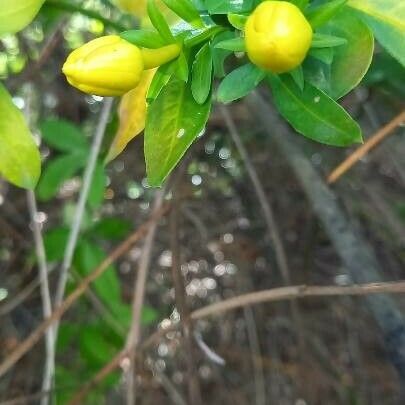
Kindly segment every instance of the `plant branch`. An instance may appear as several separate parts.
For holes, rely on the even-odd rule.
[[[158,212],[151,216],[149,220],[142,225],[123,242],[91,273],[86,277],[83,280],[77,287],[54,311],[51,316],[46,319],[23,341],[0,363],[0,378],[4,375],[38,342],[51,325],[60,319],[63,315],[85,292],[91,283],[93,282],[107,270],[107,268],[123,255],[136,243],[145,236],[149,228],[165,214],[169,210],[169,206],[166,205]]]
[[[56,293],[55,302],[55,306],[58,307],[62,301],[64,296],[67,281],[79,235],[86,204],[88,197],[99,152],[101,147],[102,142],[110,113],[112,108],[113,100],[112,98],[107,98],[104,103],[91,148],[89,157],[84,175],[82,188],[77,205],[75,210],[73,222],[70,231],[65,251]],[[56,331],[55,338],[57,335]],[[57,332],[57,327],[55,329]]]
[[[30,215],[32,228],[34,237],[36,256],[37,256],[39,272],[39,279],[43,313],[45,319],[51,316],[52,312],[52,307],[49,286],[47,261],[46,256],[43,237],[38,219],[38,212],[36,199],[33,191],[27,191],[27,197],[28,207]],[[42,386],[42,392],[49,392],[52,388],[55,365],[55,354],[54,335],[52,329],[48,329],[46,333],[46,356],[43,375]],[[41,405],[47,405],[49,402],[49,395],[44,395],[40,401]]]
[[[54,8],[72,13],[76,12],[93,19],[97,20],[101,22],[106,26],[108,26],[114,29],[119,32],[124,31],[128,28],[120,24],[102,16],[102,15],[97,12],[82,7],[74,3],[69,1],[59,0],[47,0],[45,4],[46,7]]]
[[[203,307],[195,311],[190,314],[191,319],[195,321],[222,314],[237,309],[269,302],[278,302],[287,300],[320,297],[364,296],[386,293],[393,294],[405,294],[405,281],[399,281],[395,282],[373,283],[359,285],[347,286],[313,286],[301,285],[277,288],[245,294]],[[82,404],[84,399],[89,392],[111,373],[120,366],[121,362],[131,354],[127,348],[120,352],[108,363],[87,383],[80,389],[68,405],[77,405]],[[140,347],[141,351],[149,348],[170,331],[176,330],[181,325],[173,323],[170,327],[158,330],[147,339]]]
[[[173,186],[173,191],[174,199],[173,208],[170,215],[170,242],[172,257],[172,279],[174,287],[176,306],[180,316],[182,328],[183,337],[185,345],[185,353],[187,368],[187,375],[189,404],[198,405],[202,404],[201,394],[196,365],[193,341],[193,332],[187,300],[185,292],[184,280],[181,271],[180,243],[179,240],[179,208],[180,202],[178,196],[178,189]]]
[[[135,405],[136,401],[136,386],[135,382],[136,364],[135,365],[137,347],[140,340],[140,333],[142,310],[144,300],[146,281],[150,265],[152,249],[155,238],[157,226],[157,221],[150,226],[146,236],[141,256],[140,258],[139,265],[134,287],[134,292],[132,306],[132,318],[131,327],[127,339],[126,347],[131,348],[130,364],[126,373],[126,383],[127,405]],[[162,208],[165,189],[157,191],[154,202],[153,213],[159,212]]]
[[[404,110],[394,118],[386,125],[379,130],[372,136],[361,146],[357,149],[340,164],[331,172],[326,181],[330,184],[334,183],[341,177],[350,169],[362,158],[367,154],[387,137],[395,131],[395,129],[405,122],[405,110]]]

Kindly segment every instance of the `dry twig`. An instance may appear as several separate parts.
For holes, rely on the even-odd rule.
[[[345,286],[308,286],[304,285],[276,288],[242,295],[226,300],[206,306],[195,311],[190,314],[191,319],[195,321],[245,307],[255,305],[266,302],[277,302],[294,299],[299,299],[312,297],[365,296],[373,294],[389,293],[392,294],[405,294],[405,281],[397,281],[399,282],[371,283],[361,285]],[[80,389],[68,405],[77,405],[81,404],[88,393],[108,375],[120,366],[121,362],[130,354],[126,348],[119,353],[107,364],[87,383]],[[141,350],[146,350],[154,344],[167,333],[176,329],[181,325],[177,324],[173,324],[168,328],[158,330],[145,341],[140,347]]]
[[[150,264],[151,255],[157,227],[157,221],[150,226],[146,236],[135,282],[132,309],[132,318],[131,327],[127,339],[126,347],[131,349],[130,363],[127,372],[126,370],[127,398],[127,405],[134,405],[136,401],[136,394],[135,375],[136,369],[135,365],[136,355],[136,351],[140,338],[140,333],[142,309],[144,300],[146,281]],[[156,193],[153,213],[159,212],[162,207],[165,190],[160,190]]]
[[[150,227],[164,215],[170,209],[166,204],[160,211],[155,214],[146,222],[142,225],[113,251],[93,272],[89,274],[67,298],[62,302],[60,306],[55,309],[51,317],[46,319],[22,342],[6,357],[0,365],[0,378],[23,356],[39,341],[48,328],[61,318],[61,317],[84,293],[92,282],[96,280],[113,263],[124,254],[137,242],[144,237]]]
[[[405,122],[405,110],[404,110],[387,124],[378,131],[371,137],[361,146],[357,149],[347,158],[331,172],[327,179],[328,183],[330,184],[334,183],[362,158],[394,131],[396,128]]]

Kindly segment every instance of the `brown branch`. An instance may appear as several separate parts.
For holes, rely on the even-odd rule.
[[[357,149],[347,158],[331,172],[326,181],[330,184],[334,183],[362,158],[394,131],[396,128],[405,122],[405,110],[404,110],[387,124],[378,131],[371,137],[361,146]]]
[[[195,311],[190,314],[191,319],[195,321],[226,312],[237,309],[266,302],[277,302],[294,299],[299,299],[312,297],[355,296],[361,296],[386,293],[395,294],[405,294],[405,281],[392,282],[372,283],[349,286],[312,286],[302,285],[278,288],[245,294],[213,304],[206,306]],[[91,381],[85,384],[67,405],[80,405],[88,393],[109,374],[114,371],[129,354],[128,350],[125,349],[119,353],[95,375]],[[180,325],[174,324],[167,328],[158,330],[154,333],[140,346],[140,350],[146,350],[158,341],[162,337],[169,332],[177,329]]]
[[[136,387],[135,380],[136,366],[135,362],[136,358],[136,350],[140,340],[141,334],[141,319],[145,293],[146,281],[149,270],[153,244],[155,239],[157,225],[156,221],[148,230],[145,240],[139,264],[134,286],[132,306],[132,317],[131,326],[127,338],[127,348],[131,348],[130,364],[126,371],[127,389],[127,405],[134,405],[136,401]],[[153,212],[158,212],[162,209],[165,189],[157,191],[155,198]]]
[[[52,324],[60,319],[65,312],[80,298],[92,282],[96,280],[113,263],[124,254],[137,242],[144,237],[150,227],[163,215],[168,211],[169,207],[165,206],[142,225],[110,254],[90,275],[83,279],[81,283],[54,311],[51,316],[47,318],[22,342],[6,357],[0,365],[0,377],[4,375],[9,369],[37,343]]]
[[[194,353],[193,334],[192,325],[185,289],[184,280],[181,271],[181,265],[179,235],[179,207],[180,203],[178,197],[178,190],[173,188],[174,199],[173,204],[173,208],[170,215],[170,241],[172,257],[172,278],[174,287],[176,307],[179,312],[185,348],[185,354],[187,366],[187,376],[189,403],[195,405],[202,404],[201,394]]]

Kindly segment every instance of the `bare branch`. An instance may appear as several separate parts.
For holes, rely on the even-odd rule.
[[[145,236],[149,228],[165,214],[169,210],[169,206],[165,205],[160,211],[155,214],[146,222],[142,225],[113,251],[93,272],[89,274],[71,294],[62,302],[60,306],[56,308],[50,317],[45,320],[22,342],[0,363],[0,378],[39,341],[48,328],[61,318],[61,317],[84,293],[92,282],[93,282],[107,270],[110,265],[123,255],[136,243]]]
[[[405,294],[405,281],[397,281],[399,282],[370,283],[361,285],[345,286],[308,286],[304,285],[276,288],[242,295],[204,307],[191,313],[191,319],[195,321],[241,308],[268,302],[277,302],[294,299],[299,299],[315,297],[365,296],[375,294],[389,293],[390,294]],[[130,354],[126,348],[119,353],[108,363],[87,383],[82,387],[68,405],[80,405],[83,401],[87,394],[112,372],[119,367],[122,361]],[[173,324],[168,328],[160,329],[150,336],[140,347],[141,350],[146,350],[159,341],[165,334],[178,328],[180,324]]]
[[[399,126],[405,122],[405,110],[404,110],[378,131],[371,137],[361,146],[357,149],[332,171],[327,180],[329,184],[335,183],[342,176],[362,158],[367,154],[387,137]]]
[[[135,281],[132,308],[132,318],[131,327],[127,339],[127,347],[131,349],[130,364],[126,373],[126,383],[127,405],[134,405],[136,402],[136,392],[135,375],[136,369],[135,364],[137,347],[140,339],[140,332],[142,309],[144,300],[146,281],[149,269],[152,250],[157,228],[157,221],[151,225],[146,236],[139,264],[136,280]],[[155,198],[153,213],[158,212],[162,208],[165,191],[164,189],[157,192]]]

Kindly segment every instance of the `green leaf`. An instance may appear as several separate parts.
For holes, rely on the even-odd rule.
[[[147,169],[148,181],[151,186],[160,186],[168,175],[170,173],[193,142],[205,127],[211,107],[211,97],[202,106],[194,100],[191,90],[190,85],[176,79],[172,79],[163,89],[154,102],[149,106],[145,131],[145,156]]]
[[[219,87],[217,97],[219,102],[226,103],[232,102],[245,96],[251,92],[265,77],[265,72],[254,65],[249,63],[238,68],[233,71],[224,78]]]
[[[235,52],[244,52],[245,50],[245,42],[243,38],[239,37],[235,38],[234,38],[218,42],[215,46],[216,47],[214,48],[227,50]]]
[[[217,34],[223,31],[225,29],[223,28],[218,26],[214,26],[208,28],[197,30],[190,31],[188,35],[184,40],[184,46],[187,48],[191,48],[204,42],[207,41],[212,38]]]
[[[187,59],[184,53],[185,52],[181,52],[178,58],[174,61],[175,63],[173,67],[174,69],[174,76],[178,79],[182,81],[187,82],[189,77],[189,68]]]
[[[326,64],[331,64],[333,60],[334,52],[334,50],[330,48],[314,48],[309,51],[308,55]]]
[[[231,25],[235,28],[241,31],[244,29],[248,16],[246,15],[241,14],[229,13],[228,16],[228,20]]]
[[[93,209],[99,208],[102,204],[104,200],[106,184],[107,184],[107,178],[104,167],[101,163],[98,163],[95,168],[95,169],[88,197],[88,205]]]
[[[309,0],[290,0],[290,2],[294,4],[303,11],[307,6],[309,2]]]
[[[349,0],[349,6],[359,11],[360,16],[371,28],[378,41],[387,49],[389,53],[393,56],[405,67],[405,2],[401,0]]]
[[[302,66],[300,65],[295,69],[289,72],[294,81],[301,91],[303,91],[304,87],[304,75]]]
[[[8,181],[22,188],[33,189],[37,183],[41,169],[41,161],[39,152],[32,135],[26,123],[22,114],[14,104],[9,94],[0,82],[0,175],[4,176]]]
[[[311,48],[323,48],[334,47],[343,45],[347,43],[347,39],[345,38],[339,37],[332,35],[318,33],[314,33],[311,45]]]
[[[86,155],[82,153],[73,153],[75,154],[64,155],[53,159],[46,165],[44,169],[36,190],[36,195],[40,201],[48,201],[58,193],[59,189],[65,181],[71,178],[85,165],[86,159]]]
[[[328,21],[340,11],[343,6],[347,3],[347,0],[332,0],[320,5],[310,8],[306,14],[306,16],[310,23],[313,29],[314,29],[324,24]]]
[[[370,29],[349,10],[345,8],[326,25],[321,29],[346,39],[346,44],[333,49],[333,61],[327,66],[322,63],[312,64],[310,71],[306,68],[312,63],[309,61],[304,64],[306,78],[317,87],[320,88],[333,98],[338,99],[346,94],[359,84],[369,67],[373,56],[374,46],[374,40]]]
[[[99,297],[107,307],[113,310],[116,304],[122,304],[120,282],[115,269],[114,266],[109,266],[107,270],[99,277],[94,281],[93,285],[96,292]],[[78,244],[74,258],[74,265],[77,270],[82,276],[86,276],[99,266],[106,257],[105,252],[97,245],[86,240],[81,240]],[[116,320],[119,322],[122,320],[118,319]]]
[[[68,239],[69,235],[69,227],[58,227],[60,228],[55,228],[46,232],[44,236],[44,243],[46,255],[48,262],[57,262],[63,260],[64,254]]]
[[[94,236],[107,240],[118,241],[122,239],[128,235],[132,228],[131,224],[127,221],[120,218],[115,218],[106,218],[102,219],[95,224],[89,231],[89,235],[93,237]]]
[[[205,0],[205,4],[210,14],[217,14],[240,13],[250,12],[253,8],[253,0],[241,0],[237,1],[221,0]]]
[[[204,26],[204,25],[199,13],[190,0],[162,0],[166,5],[169,8],[176,14],[185,21],[189,23],[193,26],[199,28]]]
[[[225,60],[228,56],[232,54],[232,51],[214,48],[216,44],[224,40],[234,38],[234,33],[230,32],[229,30],[218,35],[213,39],[211,44],[214,68],[214,75],[219,78],[224,77],[226,73],[225,71],[224,64]]]
[[[40,9],[45,0],[26,0],[22,1],[21,0],[14,2],[2,2],[0,8],[0,36],[3,36],[5,34],[13,34],[21,30],[31,22],[34,18]]]
[[[148,0],[147,5],[147,11],[151,22],[155,29],[159,32],[163,39],[169,43],[175,42],[175,40],[167,22],[162,14],[156,5],[155,0]]]
[[[169,81],[171,77],[172,77],[177,66],[177,59],[159,67],[155,74],[153,78],[146,97],[148,103],[152,103],[158,96],[163,88]]]
[[[165,45],[165,42],[157,31],[149,30],[141,29],[143,30],[133,30],[125,31],[120,34],[121,38],[122,38],[131,43],[137,46],[142,47],[153,49],[159,48]]]
[[[212,75],[213,67],[212,54],[211,49],[209,44],[205,44],[200,50],[197,54],[193,65],[192,74],[192,79],[191,88],[193,96],[197,103],[202,104],[206,101],[210,93],[212,85]]]
[[[295,129],[298,132],[309,138],[321,143],[336,146],[347,146],[357,142],[362,142],[362,137],[360,127],[341,106],[323,92],[308,83],[307,82],[303,91],[298,88],[292,78],[288,75],[277,76],[273,75],[269,76],[269,80],[272,90],[274,101],[280,113]]]
[[[41,123],[40,128],[42,138],[48,146],[50,146],[59,151],[66,152],[73,152],[77,151],[84,152],[82,151],[88,152],[89,148],[88,141],[80,128],[68,121],[55,119],[50,119]]]

